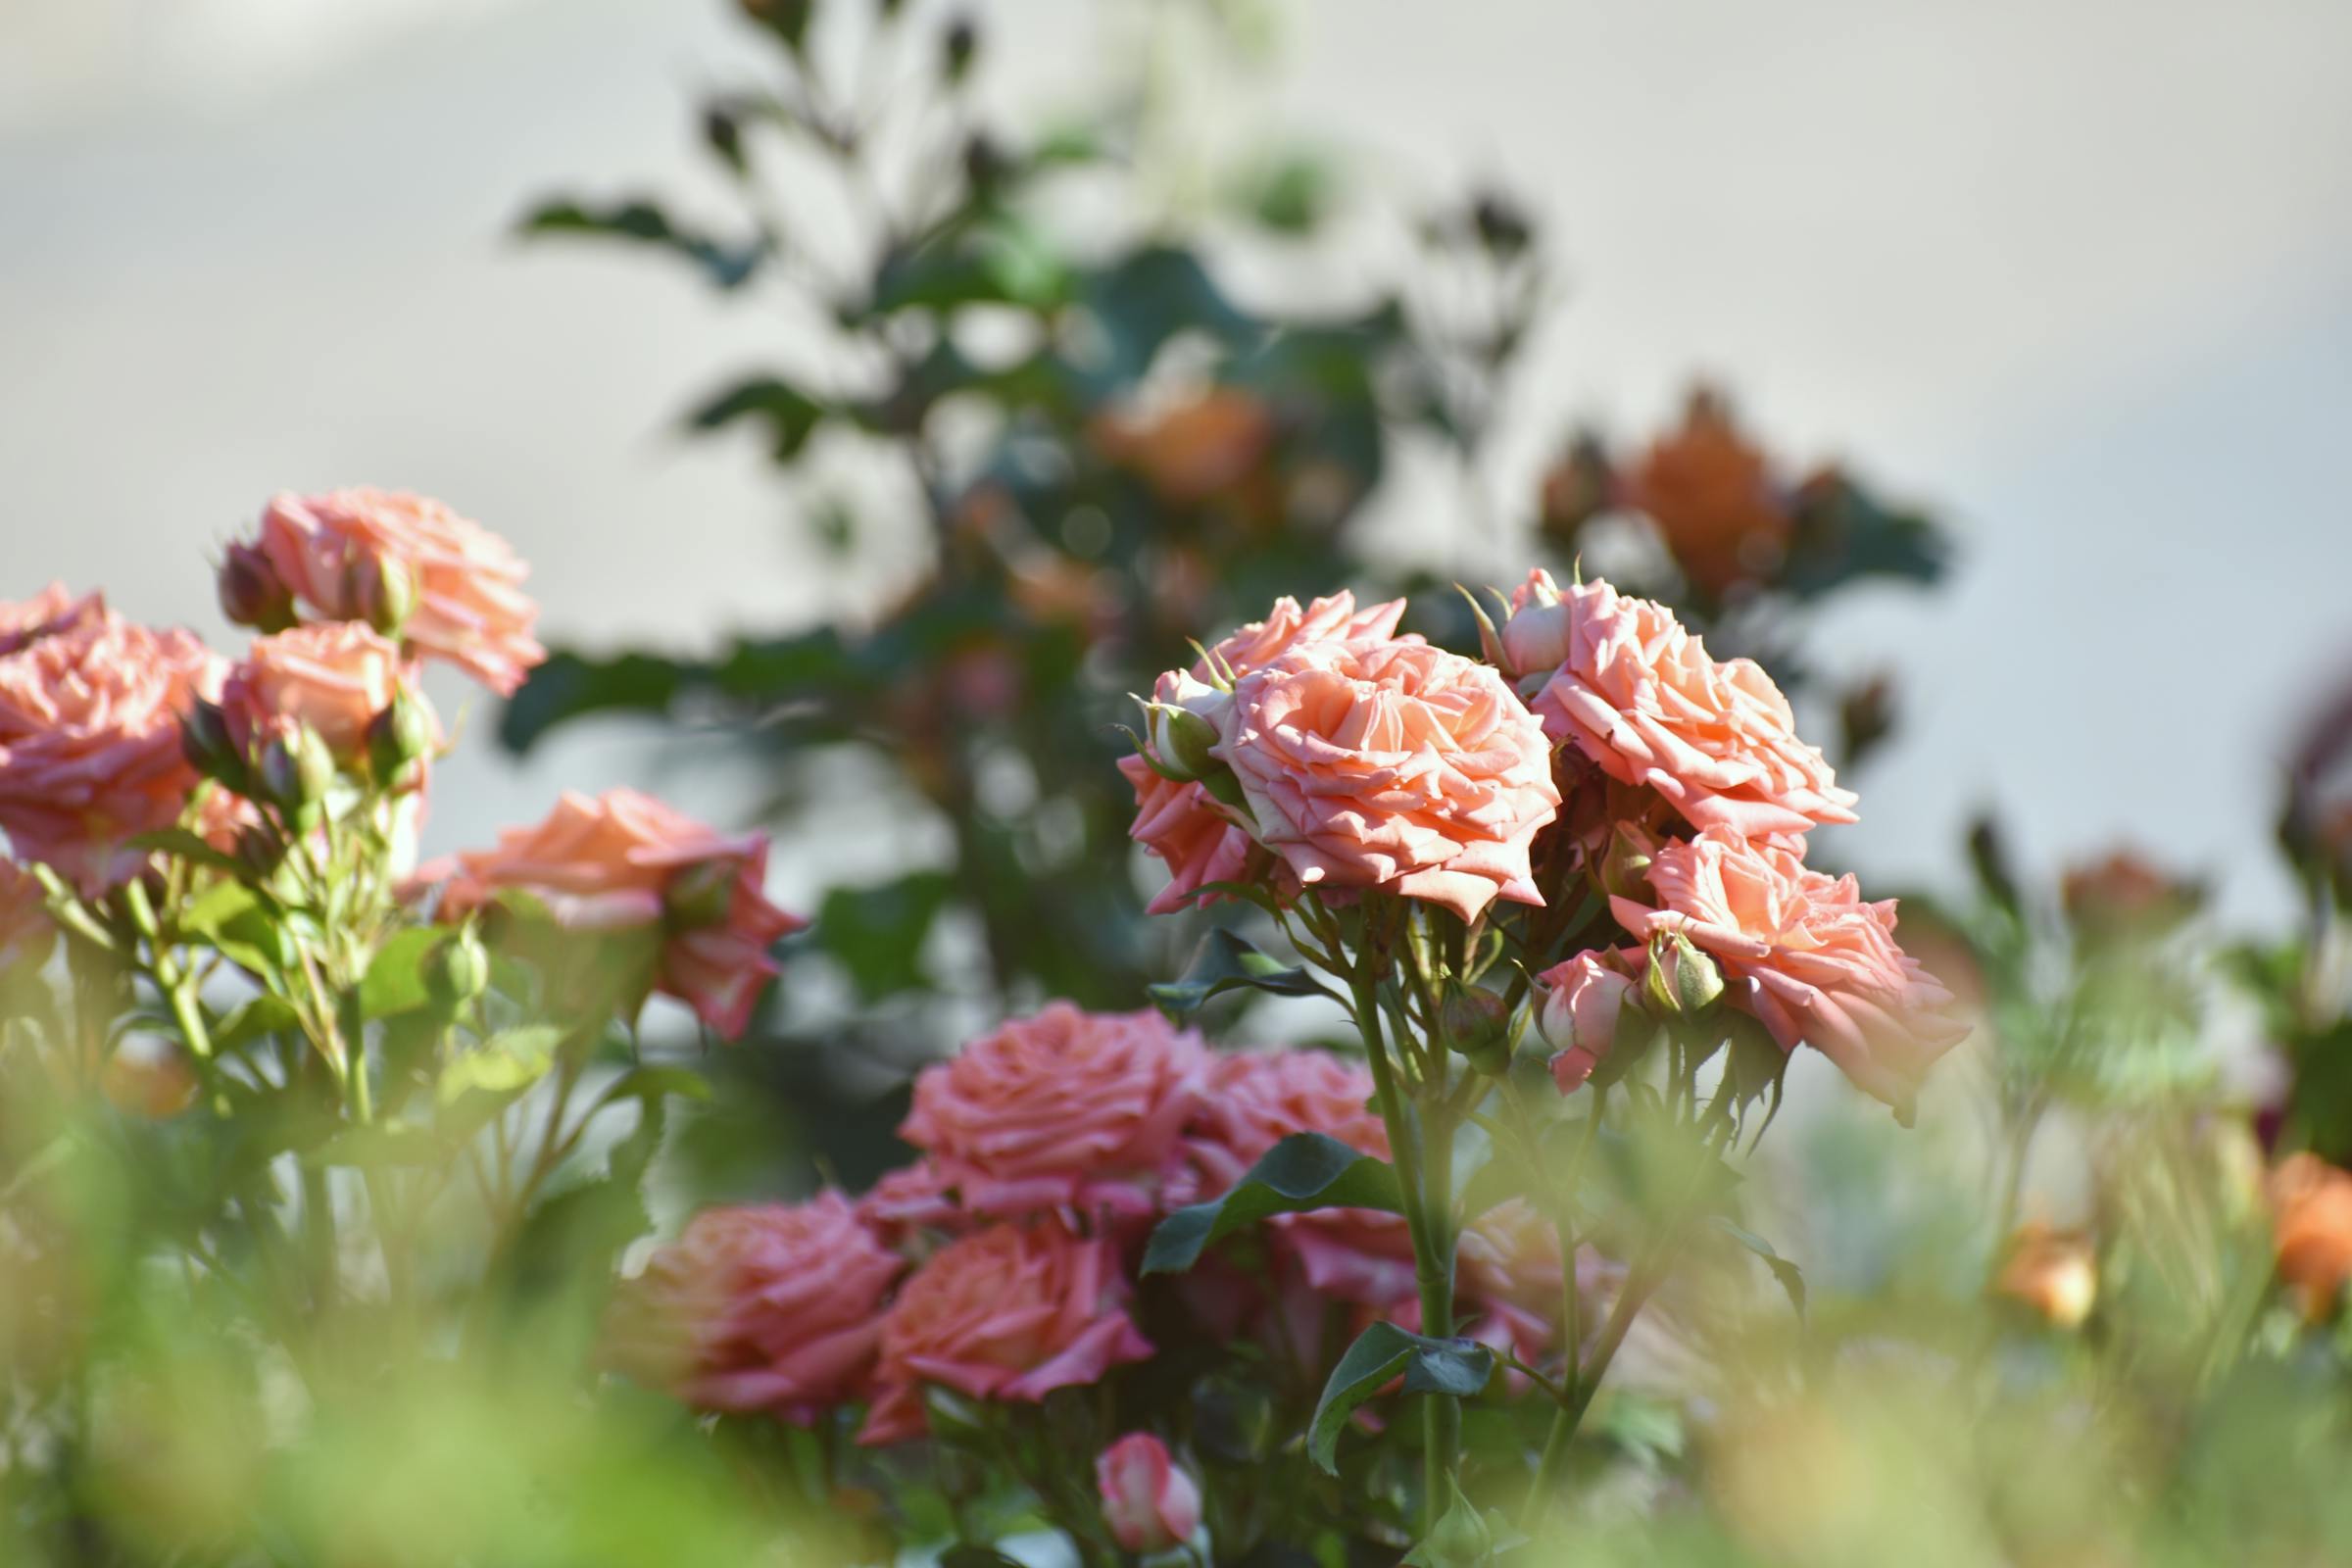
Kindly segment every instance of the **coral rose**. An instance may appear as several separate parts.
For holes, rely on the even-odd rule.
[[[421,653],[453,663],[503,696],[510,696],[547,654],[531,634],[537,608],[519,589],[527,568],[504,540],[436,501],[404,493],[356,488],[307,496],[284,493],[272,499],[263,516],[257,547],[287,589],[325,618],[382,621],[385,573],[406,574],[415,602],[398,628],[403,642]]]
[[[708,1026],[730,1040],[742,1034],[760,991],[779,969],[768,948],[807,922],[771,904],[762,890],[768,846],[765,834],[722,835],[641,792],[619,787],[593,798],[567,790],[549,818],[535,827],[504,831],[494,849],[461,854],[454,864],[420,872],[420,881],[447,875],[439,911],[446,920],[471,913],[512,890],[540,902],[557,924],[573,931],[660,931],[661,939],[655,987],[689,1004]]]
[[[1797,740],[1788,701],[1760,666],[1745,659],[1717,662],[1665,606],[1621,595],[1600,579],[1561,590],[1539,569],[1514,594],[1502,641],[1547,735],[1565,741],[1616,780],[1653,788],[1695,827],[1726,826],[1747,838],[1801,834],[1817,824],[1854,822],[1855,795],[1837,786],[1833,770],[1819,752]]]
[[[1240,491],[1262,468],[1273,448],[1276,430],[1271,412],[1261,398],[1237,387],[1214,387],[1188,401],[1155,413],[1102,417],[1090,431],[1098,449],[1107,459],[1137,472],[1167,506],[1185,509]]]
[[[871,1234],[839,1192],[826,1192],[804,1203],[708,1208],[693,1216],[676,1242],[658,1250],[641,1274],[623,1286],[607,1330],[607,1355],[617,1368],[697,1407],[733,1412],[767,1411],[798,1424],[810,1425],[835,1406],[861,1397],[879,1348],[885,1295],[906,1264]]]
[[[956,1200],[955,1186],[929,1159],[923,1159],[885,1173],[856,1201],[859,1218],[892,1246],[904,1246],[921,1232],[962,1229],[969,1216]]]
[[[399,696],[421,702],[416,671],[392,642],[356,621],[309,625],[255,639],[245,661],[232,670],[222,688],[221,705],[231,735],[242,749],[287,723],[308,723],[340,760],[348,762],[366,752],[368,727]]]
[[[1115,1364],[1144,1359],[1153,1351],[1122,1307],[1127,1291],[1108,1241],[1081,1238],[1051,1221],[1027,1227],[1004,1222],[944,1248],[907,1279],[882,1324],[876,1397],[858,1441],[871,1446],[921,1436],[928,1429],[921,1391],[926,1384],[942,1386],[972,1398],[1039,1403],[1054,1389],[1096,1383]]]
[[[2069,1330],[2079,1327],[2089,1315],[2097,1295],[2096,1251],[2090,1238],[2081,1231],[2059,1231],[2037,1221],[2030,1221],[2017,1230],[1992,1288],[1996,1294],[2030,1307],[2054,1327]]]
[[[1169,880],[1149,904],[1148,913],[1171,913],[1192,903],[1205,884],[1249,880],[1254,845],[1248,832],[1196,782],[1181,782],[1161,776],[1144,757],[1132,756],[1120,760],[1119,767],[1136,791],[1139,810],[1129,835],[1168,866]],[[1179,705],[1190,687],[1237,679],[1295,647],[1330,641],[1391,638],[1405,607],[1399,599],[1357,611],[1350,593],[1343,591],[1301,609],[1294,598],[1280,598],[1264,620],[1247,624],[1220,640],[1190,670],[1165,672],[1155,683],[1154,701]]]
[[[1187,1201],[1220,1197],[1285,1136],[1318,1132],[1380,1159],[1393,1157],[1385,1124],[1369,1106],[1375,1084],[1361,1064],[1317,1050],[1231,1054],[1218,1058],[1200,1110],[1183,1149],[1190,1190],[1182,1195]],[[1400,1215],[1363,1209],[1326,1209],[1275,1217],[1269,1222],[1281,1246],[1297,1258],[1313,1290],[1374,1306],[1387,1306],[1414,1296],[1416,1288],[1409,1229]]]
[[[1295,647],[1239,680],[1213,754],[1233,767],[1258,841],[1279,854],[1301,883],[1311,887],[1380,889],[1445,906],[1467,922],[1496,899],[1541,906],[1530,863],[1531,842],[1555,813],[1559,801],[1543,728],[1494,669],[1414,640],[1361,640]]]
[[[1622,477],[1624,503],[1647,515],[1691,583],[1709,596],[1719,596],[1737,584],[1770,576],[1782,561],[1796,524],[1784,487],[1773,473],[1765,454],[1742,437],[1724,398],[1705,386],[1690,394],[1681,427],[1657,440]]]
[[[0,656],[13,654],[33,641],[105,618],[109,613],[102,594],[95,591],[75,599],[61,582],[54,581],[32,599],[13,604],[0,604]]]
[[[2308,1321],[2321,1321],[2335,1308],[2352,1274],[2352,1173],[2331,1165],[2308,1152],[2297,1152],[2279,1163],[2269,1183],[2278,1279],[2287,1286]]]
[[[1644,949],[1608,952],[1587,951],[1536,976],[1540,999],[1536,1023],[1541,1034],[1556,1051],[1550,1065],[1554,1081],[1562,1094],[1572,1093],[1584,1084],[1612,1050],[1625,1006],[1632,1002],[1639,1007],[1638,989],[1648,962]]]
[[[188,632],[150,630],[105,610],[92,599],[42,623],[58,626],[0,657],[0,820],[18,857],[49,864],[93,895],[135,874],[147,857],[128,848],[130,838],[176,823],[199,778],[182,754],[179,719],[197,700],[217,696],[224,664]]]
[[[1146,1555],[1163,1551],[1190,1540],[1200,1524],[1200,1499],[1197,1485],[1176,1466],[1161,1440],[1148,1433],[1130,1433],[1110,1445],[1097,1457],[1095,1469],[1104,1521],[1122,1550]]]
[[[1827,1054],[1857,1086],[1903,1110],[1929,1066],[1969,1029],[1951,1013],[1951,995],[1896,945],[1894,902],[1864,903],[1852,876],[1834,878],[1805,868],[1795,853],[1746,841],[1727,827],[1710,827],[1693,840],[1663,846],[1645,875],[1661,906],[1653,909],[1620,897],[1610,901],[1618,921],[1639,937],[1677,931],[1718,960],[1727,978],[1740,982],[1728,995],[1763,1022],[1785,1052],[1806,1042]]]
[[[1200,1101],[1212,1060],[1197,1034],[1177,1031],[1155,1010],[1102,1015],[1056,1001],[1032,1017],[1013,1020],[919,1073],[901,1137],[928,1153],[940,1180],[955,1186],[965,1208],[999,1216],[1068,1206],[1135,1218],[1154,1209],[1153,1183]]]

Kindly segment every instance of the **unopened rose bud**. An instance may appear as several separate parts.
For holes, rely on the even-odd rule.
[[[443,1016],[454,1017],[488,989],[490,977],[490,956],[471,922],[458,928],[427,952],[421,970],[427,994]]]
[[[284,858],[285,846],[276,834],[258,824],[249,824],[236,832],[234,853],[238,861],[258,876],[265,878],[274,873]]]
[[[726,859],[712,859],[682,869],[672,877],[664,892],[663,905],[666,921],[674,929],[692,931],[725,922],[732,907],[736,889],[742,873],[736,862]]]
[[[1723,995],[1724,983],[1720,968],[1679,931],[1653,936],[1649,950],[1650,960],[1644,989],[1647,1000],[1659,1016],[1697,1016],[1711,1006]]]
[[[264,747],[256,767],[257,780],[266,799],[289,812],[300,813],[321,802],[331,788],[335,774],[334,759],[322,739],[313,727],[299,723],[270,739]]]
[[[1414,1568],[1478,1568],[1489,1561],[1494,1551],[1493,1532],[1482,1514],[1456,1489],[1452,1501],[1424,1542],[1405,1559]]]
[[[182,717],[180,735],[183,758],[203,776],[217,780],[233,792],[241,793],[246,784],[248,770],[230,732],[224,711],[218,704],[199,698]]]
[[[1612,829],[1609,843],[1598,867],[1598,879],[1605,895],[1642,904],[1653,902],[1647,879],[1655,846],[1648,836],[1621,824]]]
[[[239,543],[227,549],[218,574],[217,587],[220,609],[232,623],[250,627],[269,635],[287,629],[296,623],[293,595],[263,551]]]
[[[1200,1526],[1200,1500],[1197,1485],[1174,1464],[1161,1440],[1148,1433],[1132,1433],[1116,1441],[1097,1457],[1096,1472],[1104,1521],[1119,1545],[1129,1553],[1148,1554],[1165,1551],[1190,1540]]]
[[[1154,754],[1167,774],[1196,781],[1222,765],[1209,752],[1220,739],[1214,726],[1200,714],[1181,707],[1155,703],[1148,705],[1150,739]]]
[[[346,602],[352,607],[356,617],[386,637],[397,639],[416,601],[416,582],[411,570],[399,562],[379,556],[363,556],[352,561],[346,574]]]
[[[1510,1053],[1509,1025],[1511,1010],[1502,997],[1479,987],[1456,987],[1447,995],[1441,1008],[1441,1026],[1449,1049],[1462,1054],[1479,1070],[1492,1075],[1500,1073],[1508,1064]]]
[[[369,722],[366,736],[370,769],[378,782],[388,785],[399,781],[411,765],[428,755],[435,739],[433,720],[420,695],[404,689],[396,693],[391,703]]]
[[[1556,1053],[1551,1066],[1556,1084],[1564,1095],[1582,1086],[1616,1048],[1626,1007],[1634,1000],[1637,983],[1630,970],[1642,959],[1639,949],[1627,953],[1588,951],[1536,976],[1540,999],[1537,1014],[1537,1029]]]

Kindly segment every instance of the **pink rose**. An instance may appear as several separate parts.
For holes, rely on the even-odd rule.
[[[1662,906],[1653,909],[1620,897],[1610,901],[1618,921],[1638,936],[1678,931],[1717,960],[1733,987],[1725,994],[1763,1022],[1785,1052],[1807,1042],[1831,1056],[1858,1087],[1899,1108],[1906,1104],[1932,1062],[1969,1030],[1951,1011],[1951,994],[1894,943],[1895,903],[1865,903],[1852,876],[1834,878],[1805,868],[1794,852],[1746,840],[1719,825],[1693,839],[1661,847],[1646,876]]]
[[[1155,1206],[1150,1189],[1200,1100],[1212,1060],[1197,1034],[1177,1031],[1155,1010],[1099,1015],[1056,1001],[1032,1017],[1013,1020],[918,1075],[902,1138],[927,1152],[942,1180],[957,1187],[963,1206],[985,1214],[1017,1214],[1062,1206],[1141,1217]]]
[[[969,1216],[956,1200],[955,1187],[929,1159],[923,1159],[886,1173],[856,1202],[859,1218],[892,1246],[905,1246],[920,1232],[962,1230]]]
[[[906,1264],[862,1225],[842,1194],[828,1191],[804,1203],[708,1208],[695,1215],[675,1242],[658,1250],[641,1274],[622,1287],[608,1331],[608,1354],[617,1368],[697,1407],[733,1412],[768,1411],[796,1424],[810,1425],[835,1406],[862,1397],[879,1348],[885,1295]]]
[[[31,600],[11,604],[0,604],[0,655],[13,654],[35,640],[106,618],[109,612],[102,594],[94,591],[77,599],[72,596],[62,582],[53,582]]]
[[[1170,879],[1148,906],[1149,913],[1168,913],[1188,906],[1206,883],[1250,880],[1253,845],[1247,831],[1197,783],[1164,779],[1143,757],[1129,756],[1118,762],[1137,794],[1138,813],[1129,835],[1167,865]],[[1329,641],[1391,638],[1405,607],[1399,599],[1357,612],[1351,594],[1343,591],[1300,610],[1295,598],[1279,598],[1266,619],[1243,626],[1215,644],[1189,671],[1168,671],[1155,682],[1154,701],[1176,704],[1187,685],[1237,679],[1295,647]]]
[[[131,838],[177,822],[199,778],[181,753],[180,717],[197,699],[218,694],[223,665],[186,631],[153,631],[105,610],[92,599],[44,623],[57,626],[0,657],[0,820],[18,857],[48,863],[94,895],[134,875],[147,857],[127,848]]]
[[[1562,1095],[1571,1093],[1584,1084],[1612,1049],[1623,1009],[1636,993],[1648,959],[1644,949],[1610,952],[1586,951],[1535,977],[1541,1000],[1537,1017],[1539,1031],[1557,1053],[1551,1060],[1552,1075]]]
[[[414,604],[399,628],[402,641],[416,651],[454,663],[503,696],[513,695],[529,669],[545,660],[545,649],[530,635],[538,611],[518,587],[527,569],[504,540],[436,501],[402,493],[355,488],[309,496],[282,494],[271,500],[262,519],[258,549],[288,591],[326,618],[382,623],[388,609],[385,573],[405,574],[414,590]]]
[[[1321,1051],[1227,1054],[1217,1059],[1203,1105],[1185,1144],[1187,1201],[1220,1197],[1284,1137],[1312,1131],[1381,1159],[1393,1157],[1385,1125],[1368,1103],[1375,1094],[1371,1076],[1364,1066]],[[1411,1297],[1417,1289],[1409,1231],[1402,1216],[1366,1209],[1328,1209],[1275,1217],[1270,1223],[1280,1246],[1298,1259],[1312,1290],[1380,1307]]]
[[[876,1397],[858,1441],[878,1446],[920,1436],[928,1429],[921,1390],[937,1384],[972,1398],[1039,1403],[1054,1389],[1096,1383],[1114,1365],[1146,1358],[1153,1351],[1122,1307],[1128,1290],[1107,1240],[1079,1238],[1054,1220],[1030,1226],[1002,1223],[948,1246],[908,1278],[882,1323]]]
[[[1743,659],[1718,663],[1663,605],[1621,596],[1599,579],[1562,591],[1540,569],[1514,593],[1503,643],[1541,659],[1528,666],[1527,684],[1544,679],[1532,702],[1547,735],[1566,741],[1614,779],[1655,789],[1695,827],[1725,826],[1747,838],[1801,834],[1817,824],[1854,822],[1855,795],[1837,786],[1833,771],[1819,752],[1796,739],[1788,703],[1760,666]]]
[[[395,644],[356,621],[308,625],[253,640],[247,659],[232,670],[223,687],[221,705],[232,736],[242,748],[289,723],[308,723],[341,761],[349,762],[366,753],[368,727],[399,696],[421,702],[415,667],[404,660]]]
[[[1109,1446],[1096,1459],[1096,1473],[1104,1520],[1117,1544],[1127,1552],[1145,1554],[1165,1551],[1192,1539],[1200,1524],[1200,1494],[1194,1480],[1175,1467],[1166,1447],[1157,1437],[1142,1432],[1127,1434]]]
[[[1529,861],[1536,833],[1552,819],[1560,801],[1541,726],[1493,668],[1418,642],[1361,640],[1296,647],[1239,681],[1215,752],[1237,774],[1257,840],[1280,855],[1303,885],[1352,889],[1378,888],[1442,906],[1470,921],[1495,898],[1541,906]]]
[[[661,930],[662,938],[655,987],[691,1004],[706,1024],[726,1039],[742,1034],[760,991],[779,970],[768,951],[776,941],[807,923],[770,903],[762,891],[768,845],[765,834],[721,835],[640,791],[621,788],[594,798],[566,791],[548,819],[535,827],[503,831],[495,849],[461,854],[442,893],[441,916],[452,920],[482,907],[508,889],[538,899],[558,925],[576,931]]]

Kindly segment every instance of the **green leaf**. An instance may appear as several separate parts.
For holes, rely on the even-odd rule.
[[[217,1054],[232,1052],[266,1036],[289,1032],[299,1027],[299,1019],[292,1005],[277,996],[264,993],[243,1004],[212,1030],[212,1042]]]
[[[232,961],[257,974],[278,973],[293,962],[292,947],[279,919],[253,889],[241,882],[220,880],[197,896],[180,915],[180,931],[214,949]]]
[[[1144,1274],[1180,1272],[1190,1267],[1214,1242],[1277,1214],[1344,1207],[1401,1213],[1401,1191],[1392,1166],[1322,1133],[1302,1133],[1285,1138],[1264,1155],[1223,1197],[1178,1210],[1160,1223],[1151,1238],[1142,1268]]]
[[[938,1558],[939,1568],[1024,1568],[1019,1560],[990,1546],[967,1543],[961,1543],[949,1546]]]
[[[135,835],[130,842],[134,848],[156,852],[242,878],[248,873],[248,868],[233,856],[220,851],[194,832],[185,828],[173,827]]]
[[[764,427],[774,462],[786,465],[794,460],[832,410],[800,389],[773,377],[760,376],[744,380],[707,399],[687,416],[690,428],[707,433],[746,419]]]
[[[433,926],[404,927],[385,941],[374,955],[359,988],[359,1007],[364,1018],[382,1018],[427,1006],[431,1000],[422,969],[427,955],[447,933]]]
[[[1806,1289],[1801,1273],[1795,1264],[1781,1256],[1768,1241],[1722,1215],[1712,1215],[1709,1220],[1712,1226],[1765,1262],[1787,1295],[1799,1317],[1804,1316],[1806,1305]]]
[[[598,207],[560,199],[543,204],[524,218],[517,230],[526,236],[582,235],[617,238],[666,249],[695,263],[715,286],[730,290],[741,286],[757,272],[769,251],[764,238],[729,244],[678,226],[659,205],[644,199],[625,200]]]
[[[1228,929],[1218,928],[1207,935],[1182,979],[1146,988],[1152,1001],[1178,1022],[1187,1019],[1214,997],[1240,987],[1290,997],[1321,996],[1341,1001],[1336,992],[1318,982],[1301,967],[1284,965]]]
[[[549,1072],[565,1032],[561,1026],[540,1024],[501,1031],[448,1063],[436,1083],[435,1102],[446,1111],[469,1100],[506,1103],[527,1090]]]
[[[316,1166],[430,1166],[441,1158],[441,1143],[425,1128],[402,1123],[378,1123],[347,1127],[302,1156],[303,1163]]]
[[[813,944],[842,963],[861,999],[871,1003],[900,993],[930,988],[920,954],[936,917],[952,893],[953,879],[945,872],[923,869],[873,887],[830,889],[821,903],[814,927]]]
[[[1414,1334],[1384,1321],[1370,1325],[1346,1351],[1327,1382],[1310,1423],[1307,1446],[1310,1458],[1327,1473],[1337,1474],[1336,1449],[1340,1433],[1356,1410],[1401,1373],[1404,1394],[1437,1394],[1459,1397],[1473,1396],[1485,1389],[1495,1365],[1493,1350],[1472,1341],[1437,1339]]]

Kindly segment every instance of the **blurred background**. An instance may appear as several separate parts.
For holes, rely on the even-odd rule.
[[[1949,882],[1969,813],[1997,804],[2023,853],[2046,862],[2134,839],[2208,876],[2233,922],[2281,919],[2287,882],[2265,848],[2285,736],[2324,673],[2352,656],[2340,586],[2352,559],[2352,10],[2325,1],[1932,5],[1460,4],[1440,27],[1405,4],[1303,2],[1234,14],[1254,63],[1187,84],[1235,139],[1297,132],[1349,162],[1372,200],[1407,204],[1476,179],[1512,189],[1561,263],[1485,470],[1503,537],[1478,561],[1504,582],[1540,476],[1572,420],[1648,431],[1669,420],[1693,373],[1723,379],[1759,439],[1807,461],[1851,457],[1883,491],[1934,505],[1957,552],[1944,593],[1863,586],[1809,625],[1805,657],[1831,674],[1891,665],[1902,677],[1904,730],[1860,779],[1867,810],[1838,853],[1884,882]],[[636,0],[0,0],[0,467],[10,482],[15,587],[102,583],[126,612],[225,637],[198,565],[276,489],[370,483],[434,493],[516,541],[556,644],[702,649],[720,627],[780,628],[882,601],[907,580],[906,537],[870,532],[847,556],[818,548],[749,436],[687,442],[676,416],[719,375],[755,366],[794,332],[750,295],[707,292],[666,258],[614,247],[517,245],[516,219],[552,190],[667,191],[684,211],[722,211],[689,105],[748,68],[743,21],[723,5]],[[1090,99],[1137,23],[1125,10],[1040,1],[982,10],[988,70],[974,88],[1005,124],[1034,127]],[[558,787],[660,775],[639,724],[609,720],[563,730],[518,768],[486,745],[462,748],[435,798],[428,850],[537,816]],[[1410,552],[1444,538],[1462,510],[1444,455],[1405,441],[1365,508],[1365,536]],[[700,767],[662,786],[714,816],[749,810],[758,770]],[[784,839],[779,891],[808,905],[842,875],[841,853]]]

